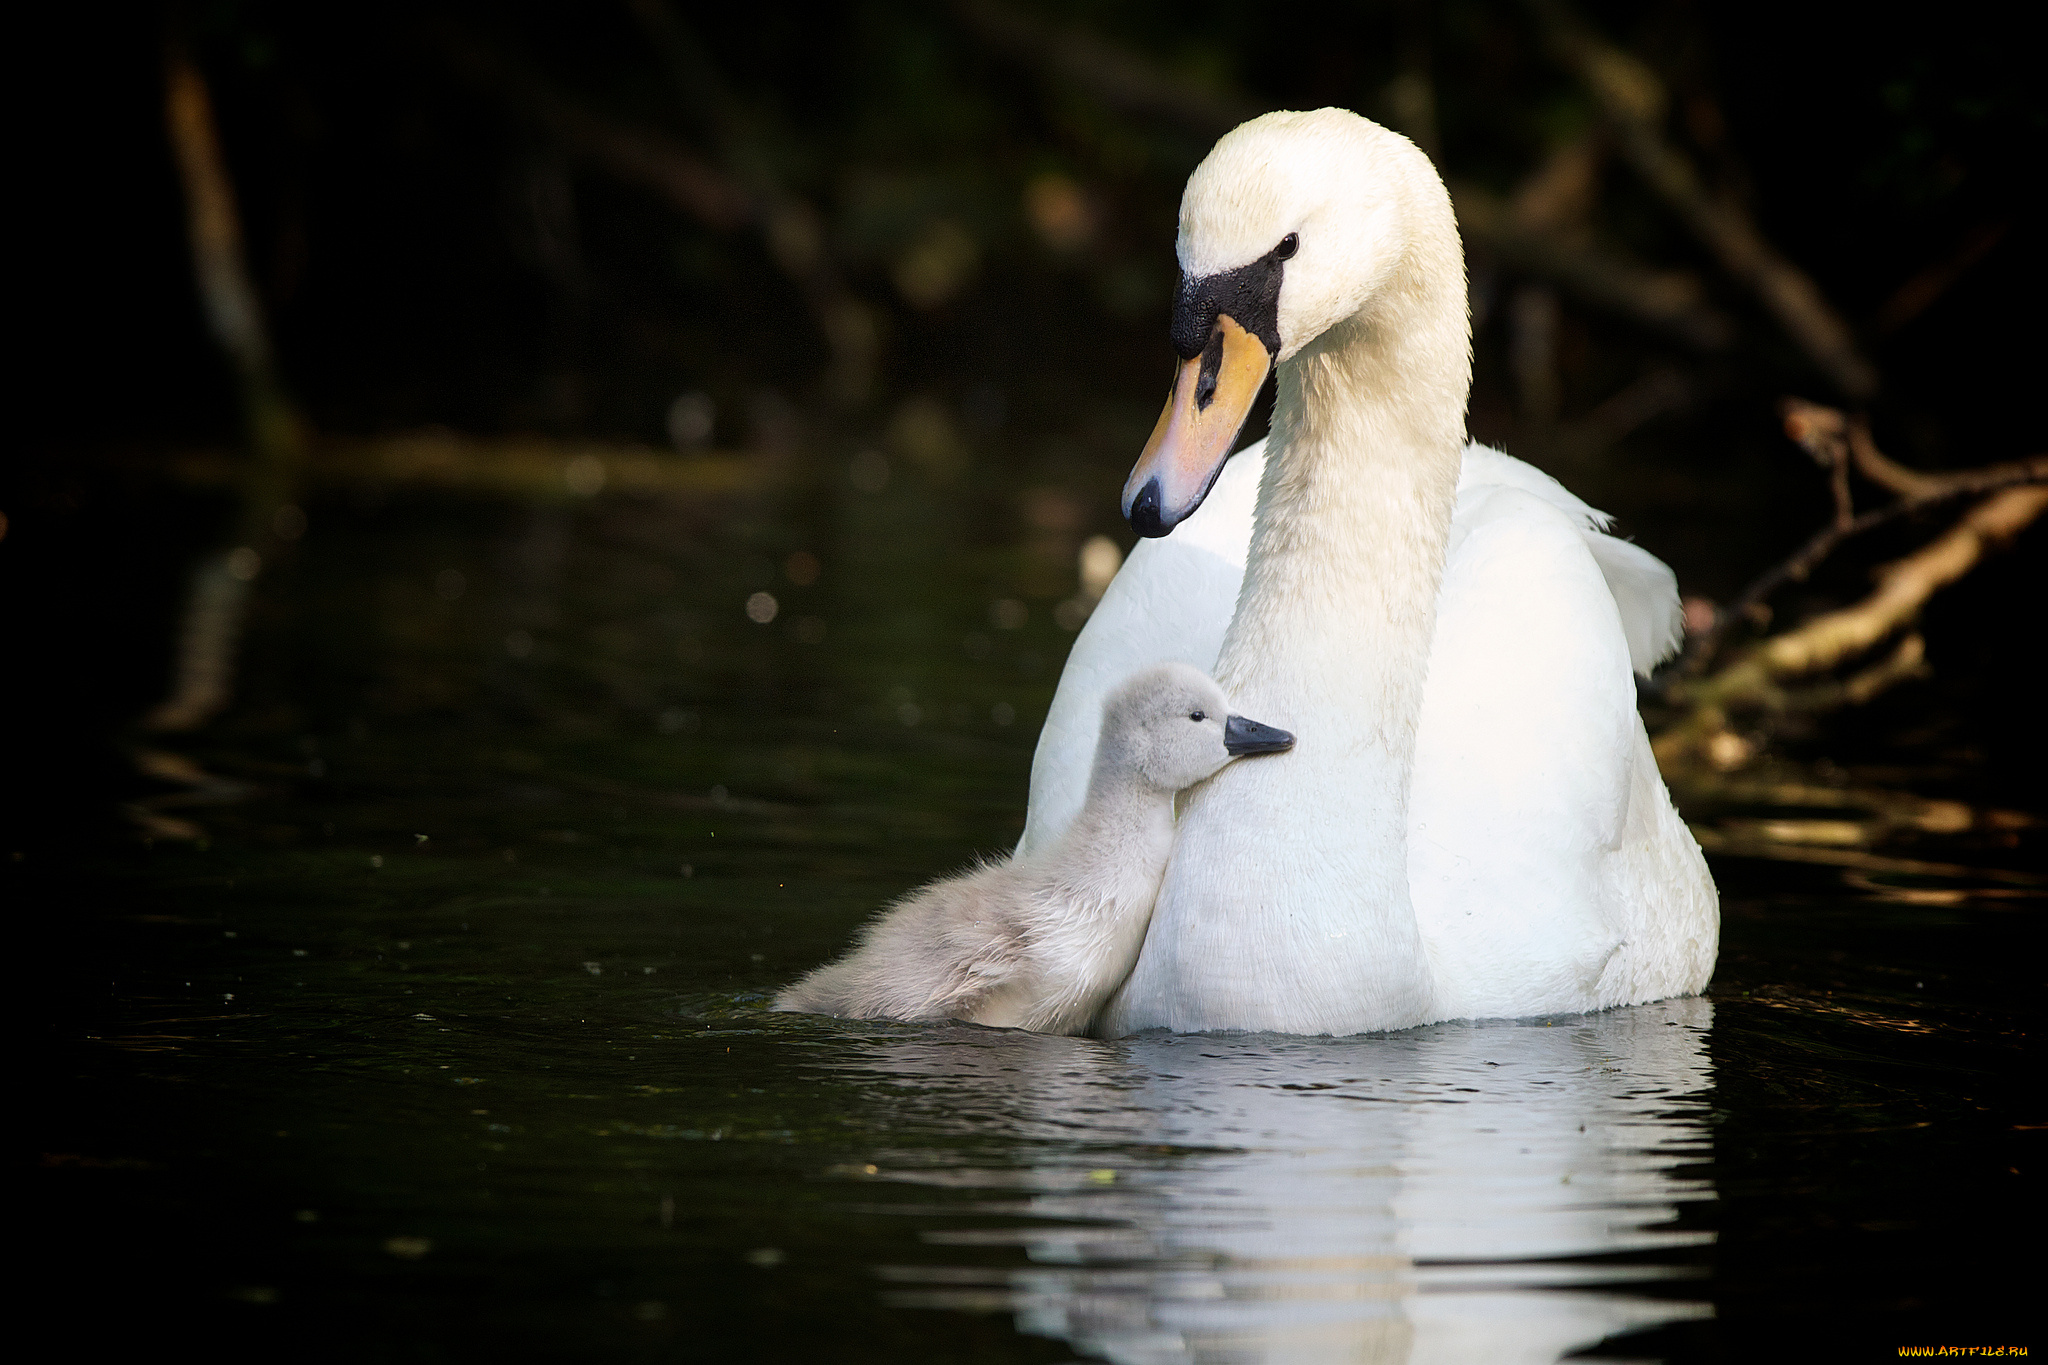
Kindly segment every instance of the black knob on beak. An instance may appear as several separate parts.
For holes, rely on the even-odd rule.
[[[1130,525],[1137,535],[1148,538],[1158,538],[1167,535],[1172,528],[1164,523],[1161,505],[1162,497],[1159,483],[1156,477],[1146,482],[1133,500],[1127,515]]]

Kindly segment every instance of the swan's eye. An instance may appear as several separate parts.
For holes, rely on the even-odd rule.
[[[1192,721],[1198,723],[1203,722],[1206,718],[1206,712],[1197,710],[1190,713],[1189,718]]]
[[[1292,258],[1298,250],[1299,244],[1298,233],[1289,233],[1282,239],[1273,252],[1275,258],[1282,261]]]

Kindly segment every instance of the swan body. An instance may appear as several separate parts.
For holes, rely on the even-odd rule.
[[[1173,836],[1173,796],[1244,754],[1281,752],[1293,743],[1291,735],[1230,714],[1223,693],[1206,675],[1182,663],[1154,663],[1095,701],[1100,724],[1086,796],[1062,833],[1034,852],[987,864],[917,891],[871,924],[854,952],[807,975],[778,996],[775,1009],[864,1018],[956,1019],[1065,1035],[1083,1032],[1135,961]]]
[[[1210,670],[1242,705],[1304,736],[1294,755],[1226,770],[1189,793],[1139,959],[1097,1023],[1099,1033],[1234,1028],[1342,1034],[1464,1018],[1575,1012],[1698,992],[1713,970],[1718,900],[1701,854],[1670,803],[1636,710],[1633,679],[1669,655],[1679,638],[1675,579],[1654,556],[1605,534],[1607,520],[1535,468],[1465,439],[1470,350],[1461,252],[1447,196],[1430,163],[1405,140],[1347,112],[1266,115],[1225,137],[1191,178],[1182,209],[1174,340],[1184,359],[1181,381],[1126,492],[1126,510],[1144,535],[1074,645],[1035,757],[1024,851],[1060,837],[1089,762],[1084,723],[1108,681],[1161,657]],[[1217,469],[1239,421],[1269,361],[1279,368],[1272,434]]]

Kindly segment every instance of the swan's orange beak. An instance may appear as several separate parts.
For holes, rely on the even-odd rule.
[[[1179,364],[1168,402],[1125,486],[1121,508],[1137,535],[1162,538],[1200,506],[1226,461],[1273,363],[1265,344],[1228,314],[1219,314],[1205,348],[1198,355]]]

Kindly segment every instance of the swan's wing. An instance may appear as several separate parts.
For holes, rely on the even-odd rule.
[[[836,961],[813,971],[778,995],[775,1009],[858,1018],[922,1019],[966,1016],[996,991],[1017,981],[1027,971],[1027,947],[1010,909],[1019,895],[1016,875],[1007,862],[982,863],[958,875],[932,883],[904,897],[863,928],[853,949]]]
[[[1410,811],[1410,883],[1416,911],[1451,1015],[1468,1017],[1584,1009],[1621,937],[1606,901],[1606,861],[1620,848],[1635,776],[1637,719],[1629,653],[1619,611],[1575,519],[1549,499],[1507,484],[1481,484],[1461,492],[1442,589],[1417,738]]]
[[[1645,677],[1676,652],[1682,638],[1682,613],[1675,576],[1668,566],[1639,547],[1606,534],[1613,518],[1585,503],[1548,474],[1499,451],[1474,443],[1466,447],[1458,488],[1463,508],[1465,496],[1487,485],[1510,488],[1529,495],[1557,510],[1578,527],[1620,611],[1633,671]],[[1459,536],[1455,520],[1453,538]]]
[[[1017,853],[1045,846],[1066,830],[1084,802],[1100,727],[1102,703],[1107,693],[1137,670],[1159,662],[1180,661],[1212,672],[1237,602],[1266,447],[1263,440],[1231,457],[1201,507],[1168,537],[1138,542],[1076,639],[1069,654],[1035,752],[1026,825]]]
[[[1593,508],[1568,490],[1557,480],[1526,462],[1475,442],[1467,445],[1463,454],[1458,490],[1462,502],[1464,495],[1486,485],[1509,487],[1528,494],[1558,510],[1583,531],[1604,531],[1611,523],[1612,517]]]

